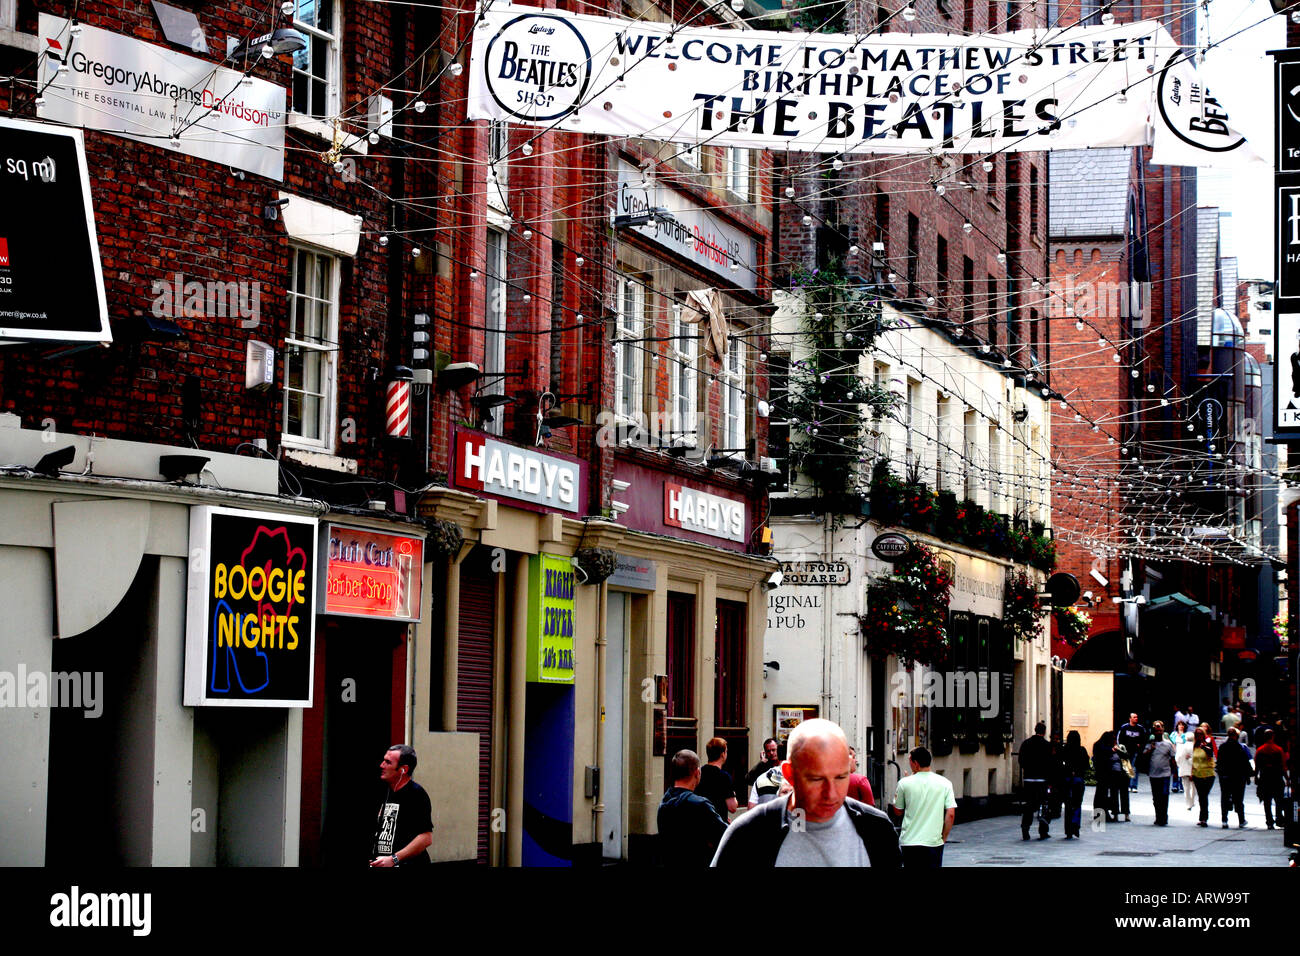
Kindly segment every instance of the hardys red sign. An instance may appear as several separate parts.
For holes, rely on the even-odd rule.
[[[745,541],[745,502],[686,487],[667,481],[664,485],[664,522],[670,526],[735,541]]]
[[[583,463],[576,459],[512,445],[486,434],[457,429],[451,483],[455,487],[527,503],[537,510],[556,510],[577,514],[581,508]]]

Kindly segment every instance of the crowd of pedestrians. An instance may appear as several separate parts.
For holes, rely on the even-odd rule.
[[[952,782],[931,769],[932,756],[924,746],[913,749],[908,758],[910,773],[898,782],[891,806],[879,808],[867,777],[858,773],[857,755],[836,723],[818,718],[800,724],[788,737],[785,759],[775,738],[764,740],[763,755],[737,787],[724,767],[727,761],[726,741],[715,737],[706,744],[707,764],[689,749],[678,752],[670,762],[671,785],[659,806],[660,860],[668,866],[765,866],[848,865],[939,867],[957,812]],[[1157,826],[1168,826],[1171,794],[1184,793],[1187,812],[1199,808],[1198,827],[1209,827],[1211,793],[1218,784],[1221,824],[1226,830],[1234,813],[1239,828],[1246,828],[1246,786],[1254,778],[1269,830],[1291,820],[1289,751],[1277,718],[1261,721],[1226,702],[1220,717],[1221,737],[1189,706],[1176,708],[1170,723],[1155,719],[1148,730],[1135,711],[1116,729],[1103,732],[1088,751],[1077,729],[1049,741],[1043,721],[1018,749],[1022,788],[1021,837],[1028,841],[1036,819],[1039,840],[1049,839],[1051,820],[1061,817],[1066,841],[1081,838],[1084,795],[1090,773],[1095,783],[1093,819],[1131,823],[1130,797],[1147,777]]]

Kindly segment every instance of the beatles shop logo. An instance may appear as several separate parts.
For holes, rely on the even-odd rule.
[[[499,106],[510,114],[527,122],[549,121],[568,115],[583,101],[591,75],[591,54],[585,39],[574,25],[555,16],[527,14],[512,19],[489,41],[486,54],[485,78],[490,92]]]
[[[1160,73],[1157,90],[1157,100],[1162,120],[1179,139],[1198,149],[1214,152],[1227,152],[1237,148],[1245,142],[1245,138],[1231,129],[1227,111],[1191,71],[1190,56],[1181,52],[1173,55]],[[1180,71],[1180,59],[1186,62],[1186,68]]]

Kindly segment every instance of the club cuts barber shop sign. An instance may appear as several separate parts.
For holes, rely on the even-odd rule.
[[[374,532],[331,524],[327,528],[324,566],[323,613],[384,620],[417,621],[421,616],[421,584],[423,541],[418,538]]]
[[[313,518],[204,506],[191,508],[184,698],[185,706],[311,707],[312,701],[316,564],[318,522]]]

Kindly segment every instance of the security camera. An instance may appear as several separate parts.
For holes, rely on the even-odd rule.
[[[783,575],[782,571],[778,570],[772,573],[767,579],[764,586],[768,590],[772,590],[780,587],[783,581]]]

